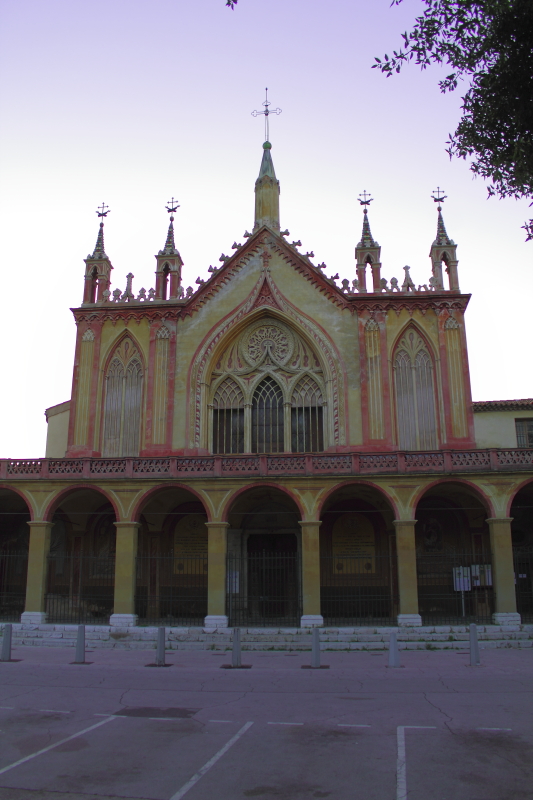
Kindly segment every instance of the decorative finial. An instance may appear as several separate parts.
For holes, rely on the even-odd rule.
[[[364,192],[360,194],[359,195],[359,201],[362,206],[365,206],[364,210],[366,214],[367,209],[365,208],[373,201],[373,199],[364,189]]]
[[[101,206],[97,208],[96,212],[99,218],[106,218],[108,214],[110,211],[109,206],[106,206],[103,202]]]
[[[259,111],[255,110],[252,112],[252,116],[256,117],[260,115],[264,115],[265,119],[265,143],[269,143],[269,124],[268,119],[269,115],[273,113],[277,115],[283,112],[280,108],[272,109],[268,107],[272,104],[268,100],[268,88],[265,89],[266,94],[265,97],[265,101],[261,104],[265,107],[263,111]]]
[[[168,201],[167,205],[165,207],[168,213],[171,214],[170,218],[171,222],[175,220],[173,215],[177,210],[180,207],[178,201],[176,200],[172,197],[171,201]]]
[[[448,197],[443,194],[444,190],[440,189],[438,186],[436,191],[435,189],[433,194],[431,196],[435,203],[438,203],[438,210],[441,211],[441,203]]]

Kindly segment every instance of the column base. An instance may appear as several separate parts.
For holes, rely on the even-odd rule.
[[[109,622],[110,626],[115,627],[132,627],[137,625],[138,621],[138,616],[135,614],[111,614]]]
[[[323,615],[301,615],[300,627],[322,627],[324,624]]]
[[[228,617],[225,615],[207,615],[204,620],[204,628],[228,628]]]
[[[397,614],[397,623],[398,627],[418,627],[422,626],[422,620],[420,614]]]
[[[35,625],[46,624],[47,622],[47,612],[32,612],[28,611],[21,614],[21,624]]]
[[[498,625],[521,625],[521,617],[519,613],[513,612],[495,612],[492,616],[492,620],[493,624]]]

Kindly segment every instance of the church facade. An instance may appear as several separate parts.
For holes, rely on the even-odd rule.
[[[354,272],[350,279],[333,278],[280,227],[279,190],[269,143],[265,142],[255,193],[255,224],[195,289],[182,287],[182,265],[171,216],[166,242],[156,257],[155,287],[134,293],[130,274],[124,291],[112,288],[112,264],[105,250],[102,220],[94,252],[86,258],[83,303],[73,310],[77,333],[71,400],[47,410],[49,434],[45,459],[0,459],[1,564],[0,618],[28,623],[88,622],[126,626],[149,624],[206,626],[421,625],[471,621],[510,623],[533,619],[533,400],[471,403],[465,317],[469,296],[460,291],[456,243],[447,234],[439,204],[436,236],[430,248],[430,279],[416,287],[407,266],[401,279],[382,276],[381,249],[371,232],[366,203]]]

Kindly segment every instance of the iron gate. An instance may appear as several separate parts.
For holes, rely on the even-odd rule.
[[[533,623],[533,547],[527,548],[517,548],[513,550],[517,609],[521,616],[523,623]]]
[[[321,556],[321,611],[326,625],[350,626],[355,625],[360,626],[395,625],[398,611],[398,597],[395,559],[389,555],[368,557]]]
[[[138,616],[140,625],[182,625],[201,626],[207,613],[207,556],[178,556],[171,554],[164,556],[138,556],[137,561],[137,578],[135,598],[135,611]]]
[[[494,602],[490,556],[482,556],[469,553],[434,553],[417,555],[417,569],[419,610],[424,624],[435,625],[478,623],[491,624]]]
[[[271,551],[250,552],[244,556],[227,555],[227,601],[226,606],[230,626],[299,626],[301,615],[301,571],[300,558],[297,552],[272,553]]]
[[[0,552],[0,621],[9,622],[20,622],[20,616],[24,610],[26,590],[28,555],[27,551],[23,552],[4,550]]]
[[[48,557],[47,591],[45,601],[48,622],[53,623],[91,624],[108,624],[109,616],[113,613],[114,595],[115,556],[87,556],[80,553],[72,555],[54,555]]]

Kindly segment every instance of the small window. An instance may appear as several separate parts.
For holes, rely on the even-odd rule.
[[[520,448],[533,448],[533,419],[515,419],[517,439],[517,446]]]

